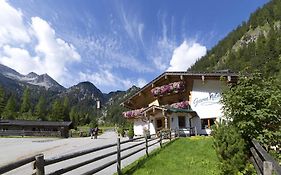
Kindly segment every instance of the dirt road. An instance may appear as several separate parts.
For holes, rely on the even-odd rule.
[[[50,138],[0,138],[0,166],[29,156],[41,153],[47,158],[55,157],[70,153],[92,148],[114,143],[117,141],[117,136],[115,132],[110,131],[103,134],[96,139],[90,139],[89,137],[81,138],[70,138],[66,139]],[[46,167],[45,172],[49,173],[60,168],[75,164],[82,161],[116,150],[116,147],[110,148],[76,158],[52,165]],[[66,174],[76,175],[74,174],[81,174],[92,169],[101,165],[109,161],[116,159],[116,154],[107,158],[103,159],[99,161],[79,168]],[[30,175],[33,171],[32,164],[29,164],[6,174],[19,174],[21,175],[26,174]],[[122,167],[126,166],[140,157],[146,153],[142,151],[122,161]],[[104,174],[108,175],[112,174],[116,172],[116,164],[115,164],[101,171],[97,174]],[[128,146],[137,143],[135,142],[133,143],[129,143],[123,146]],[[150,149],[151,150],[159,146],[159,144],[155,144],[157,145]],[[121,140],[127,140],[127,138],[121,138]],[[140,148],[139,146],[134,149]],[[127,154],[126,152],[121,154]]]

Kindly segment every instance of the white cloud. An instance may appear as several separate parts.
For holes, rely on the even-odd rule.
[[[25,29],[24,22],[23,24],[22,17],[22,12],[19,10],[17,10],[9,5],[5,0],[0,0],[0,47],[8,43],[8,44],[15,43],[15,44],[22,43],[26,43],[30,41],[30,39],[28,33]]]
[[[110,88],[106,90],[110,90],[118,88],[122,89],[126,89],[130,88],[133,84],[129,79],[122,79],[117,76],[116,76],[109,70],[101,70],[97,72],[79,72],[79,77],[80,81],[89,81],[98,86],[108,87]]]
[[[89,81],[96,85],[101,87],[101,86],[105,88],[106,89],[102,89],[106,92],[108,92],[118,88],[119,89],[124,90],[128,89],[134,85],[135,85],[138,87],[142,87],[146,85],[147,83],[147,81],[141,78],[137,79],[138,80],[123,79],[121,78],[117,75],[113,73],[109,70],[108,69],[106,70],[100,70],[97,72],[92,72],[88,71],[84,72],[79,72],[79,80],[82,81]]]
[[[80,61],[80,56],[73,45],[66,42],[63,39],[57,38],[54,30],[47,21],[44,20],[39,17],[32,17],[31,21],[25,21],[31,25],[24,25],[23,14],[18,10],[9,5],[6,1],[0,0],[0,63],[8,66],[16,70],[21,73],[26,74],[32,71],[39,74],[46,73],[62,84],[65,85],[69,76],[68,72],[67,65],[74,61]],[[26,49],[25,44],[28,44],[30,49]],[[31,42],[31,40],[36,42],[35,44]]]
[[[145,86],[147,83],[147,81],[141,78],[140,77],[137,81],[137,82],[136,86],[141,88]]]
[[[180,46],[174,49],[172,58],[170,61],[170,66],[168,69],[168,71],[186,71],[189,67],[195,63],[197,59],[205,55],[207,51],[207,49],[206,47],[201,45],[198,43],[194,43],[188,44],[187,41],[184,41]]]

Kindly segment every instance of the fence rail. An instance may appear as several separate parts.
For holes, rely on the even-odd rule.
[[[251,158],[250,158],[253,163],[258,175],[272,175],[272,173],[274,170],[277,175],[281,175],[281,168],[277,161],[274,160],[266,151],[256,140],[252,140],[252,145],[254,146],[250,148],[250,149],[252,156]]]
[[[166,131],[160,132],[160,138],[155,135],[151,135],[148,139],[148,137],[140,137],[120,142],[120,138],[117,138],[117,143],[105,145],[105,146],[98,147],[77,152],[68,154],[62,156],[45,159],[43,154],[38,155],[34,156],[14,162],[0,168],[0,174],[5,173],[20,167],[29,163],[34,162],[35,175],[45,175],[45,168],[50,165],[54,164],[85,155],[109,148],[116,147],[116,151],[112,151],[108,153],[101,155],[91,159],[80,162],[76,164],[61,168],[49,173],[49,175],[54,175],[66,173],[81,167],[108,157],[111,156],[116,155],[116,159],[110,161],[83,174],[87,175],[96,173],[116,163],[117,163],[117,173],[121,175],[121,161],[141,151],[145,150],[148,157],[150,152],[148,151],[149,147],[153,146],[159,143],[161,148],[162,146],[163,138],[169,136],[168,139],[172,140],[173,135],[175,139],[176,133],[172,134],[172,131]],[[143,147],[137,149],[123,156],[122,157],[120,153],[131,149],[143,145]],[[138,140],[142,141],[141,142],[122,148],[120,147],[127,143],[131,143]],[[154,143],[148,144],[153,141]]]

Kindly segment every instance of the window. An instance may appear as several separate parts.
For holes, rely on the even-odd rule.
[[[204,129],[210,129],[210,128],[215,122],[215,118],[212,118],[208,119],[201,119],[201,128]]]
[[[185,116],[178,116],[178,120],[179,128],[186,128],[185,122],[186,124],[185,120]]]

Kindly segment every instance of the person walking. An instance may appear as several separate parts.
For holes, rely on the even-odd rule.
[[[97,125],[94,129],[94,139],[97,139],[99,129]]]

